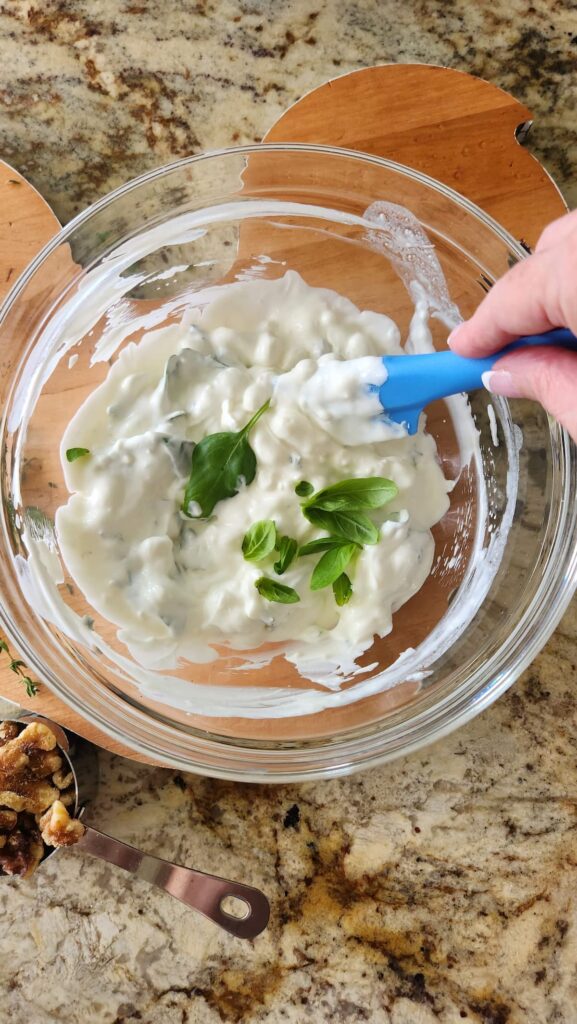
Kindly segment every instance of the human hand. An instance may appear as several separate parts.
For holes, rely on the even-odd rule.
[[[469,357],[483,357],[493,353],[520,336],[540,333],[558,327],[567,327],[577,335],[577,209],[549,224],[540,236],[534,254],[517,264],[494,285],[471,318],[458,326],[450,336],[448,344],[458,354]],[[489,392],[511,398],[524,397],[539,401],[568,431],[577,443],[577,353],[561,349],[535,348],[503,356],[489,373],[483,375],[483,381]]]

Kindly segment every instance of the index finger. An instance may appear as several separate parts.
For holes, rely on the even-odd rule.
[[[497,281],[470,319],[457,327],[452,333],[448,341],[451,348],[459,354],[470,357],[482,357],[494,352],[518,337],[526,334],[541,333],[554,327],[564,326],[559,299],[559,272],[560,249],[545,249],[516,264],[510,271]]]
[[[535,251],[539,252],[554,245],[557,245],[575,232],[577,233],[577,210],[574,210],[559,217],[547,225],[542,232],[535,247]]]

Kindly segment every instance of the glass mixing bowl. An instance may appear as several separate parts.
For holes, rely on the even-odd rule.
[[[1,626],[41,680],[88,721],[146,757],[182,769],[230,779],[281,781],[334,776],[391,759],[443,735],[484,709],[515,680],[551,634],[577,584],[577,516],[575,451],[566,434],[536,404],[498,401],[479,391],[470,403],[479,435],[479,454],[460,472],[459,440],[444,402],[431,406],[426,418],[446,474],[458,479],[447,515],[434,529],[436,552],[433,570],[422,590],[395,614],[393,631],[366,653],[362,675],[345,683],[328,708],[315,714],[294,714],[299,687],[323,692],[317,684],[307,684],[282,657],[243,673],[225,648],[211,666],[186,664],[176,672],[184,692],[203,695],[200,686],[228,688],[230,711],[216,718],[175,708],[117,640],[115,630],[90,608],[66,572],[56,573],[58,546],[52,527],[55,510],[66,498],[58,447],[66,424],[126,343],[140,337],[144,322],[166,323],[179,317],[204,289],[247,278],[276,278],[292,267],[311,285],[333,288],[362,308],[390,314],[406,336],[414,307],[414,281],[428,282],[433,342],[442,349],[453,313],[444,285],[463,317],[469,316],[493,281],[525,253],[499,225],[458,194],[415,171],[372,156],[314,146],[272,145],[241,148],[185,160],[128,183],[79,216],[47,245],[10,293],[1,311],[2,391],[2,532],[0,556]],[[292,711],[257,719],[234,715],[236,696],[247,684],[267,690],[277,711],[285,697]],[[42,557],[32,542],[42,540]]]

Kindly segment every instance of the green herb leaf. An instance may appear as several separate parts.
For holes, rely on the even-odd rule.
[[[313,591],[319,590],[331,585],[343,572],[358,549],[358,545],[345,543],[331,550],[325,552],[315,567],[311,577],[310,586]]]
[[[66,450],[66,457],[68,462],[71,463],[82,457],[89,455],[90,453],[89,449],[81,447],[74,447]]]
[[[299,548],[298,556],[300,557],[330,550],[343,544],[343,537],[323,537],[311,541]]]
[[[379,533],[375,524],[363,512],[329,511],[313,507],[304,507],[303,511],[306,518],[314,525],[332,534],[359,545],[376,544],[379,539]]]
[[[37,684],[33,682],[31,678],[27,676],[23,676],[22,681],[25,685],[28,697],[34,697],[37,693],[39,688]]]
[[[365,478],[347,479],[334,484],[312,495],[306,505],[330,511],[337,511],[341,510],[354,511],[379,508],[394,498],[399,490],[393,481],[380,477]]]
[[[346,573],[343,573],[333,582],[332,587],[335,598],[336,604],[341,607],[347,604],[352,596],[353,590],[350,579]]]
[[[276,581],[263,576],[255,581],[255,586],[261,596],[267,600],[273,602],[287,604],[296,603],[300,601],[298,593],[291,587],[282,584]]]
[[[21,674],[20,670],[23,668],[25,663],[22,660],[12,659],[9,665],[10,670],[17,674]]]
[[[295,490],[296,494],[300,497],[308,497],[313,494],[314,488],[312,484],[308,481],[302,480],[295,486]]]
[[[277,532],[274,521],[270,520],[263,520],[257,522],[252,525],[245,535],[242,542],[242,550],[244,558],[248,561],[259,561],[263,559],[275,549]]]
[[[217,502],[237,494],[242,481],[246,486],[253,481],[256,473],[256,457],[248,439],[249,433],[263,414],[268,410],[271,401],[267,401],[255,414],[240,432],[221,432],[209,435],[199,442],[193,450],[190,477],[185,490],[182,511],[188,516],[196,518],[190,511],[191,506],[198,505],[202,517],[210,516]]]
[[[298,544],[296,540],[287,536],[282,536],[278,545],[279,558],[274,564],[274,572],[281,576],[289,567],[297,555],[298,548]]]

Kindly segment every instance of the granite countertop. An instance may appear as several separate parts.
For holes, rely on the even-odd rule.
[[[577,727],[574,692],[577,675],[577,609],[573,606],[545,650],[507,695],[471,725],[424,752],[346,780],[273,788],[228,784],[143,766],[101,753],[101,797],[91,813],[92,824],[167,858],[247,881],[265,889],[274,906],[269,929],[252,944],[230,938],[164,894],[74,850],[52,858],[28,884],[11,879],[0,886],[0,1022],[14,1024],[192,1024],[369,1021],[373,1024],[572,1024],[577,1018]],[[105,192],[150,167],[208,148],[258,140],[288,104],[329,77],[372,63],[415,61],[445,64],[484,76],[509,90],[533,110],[536,120],[531,145],[564,190],[570,206],[577,202],[576,80],[577,10],[564,0],[504,0],[475,5],[466,0],[312,0],[232,2],[220,0],[0,0],[0,154],[35,184],[63,222]]]

